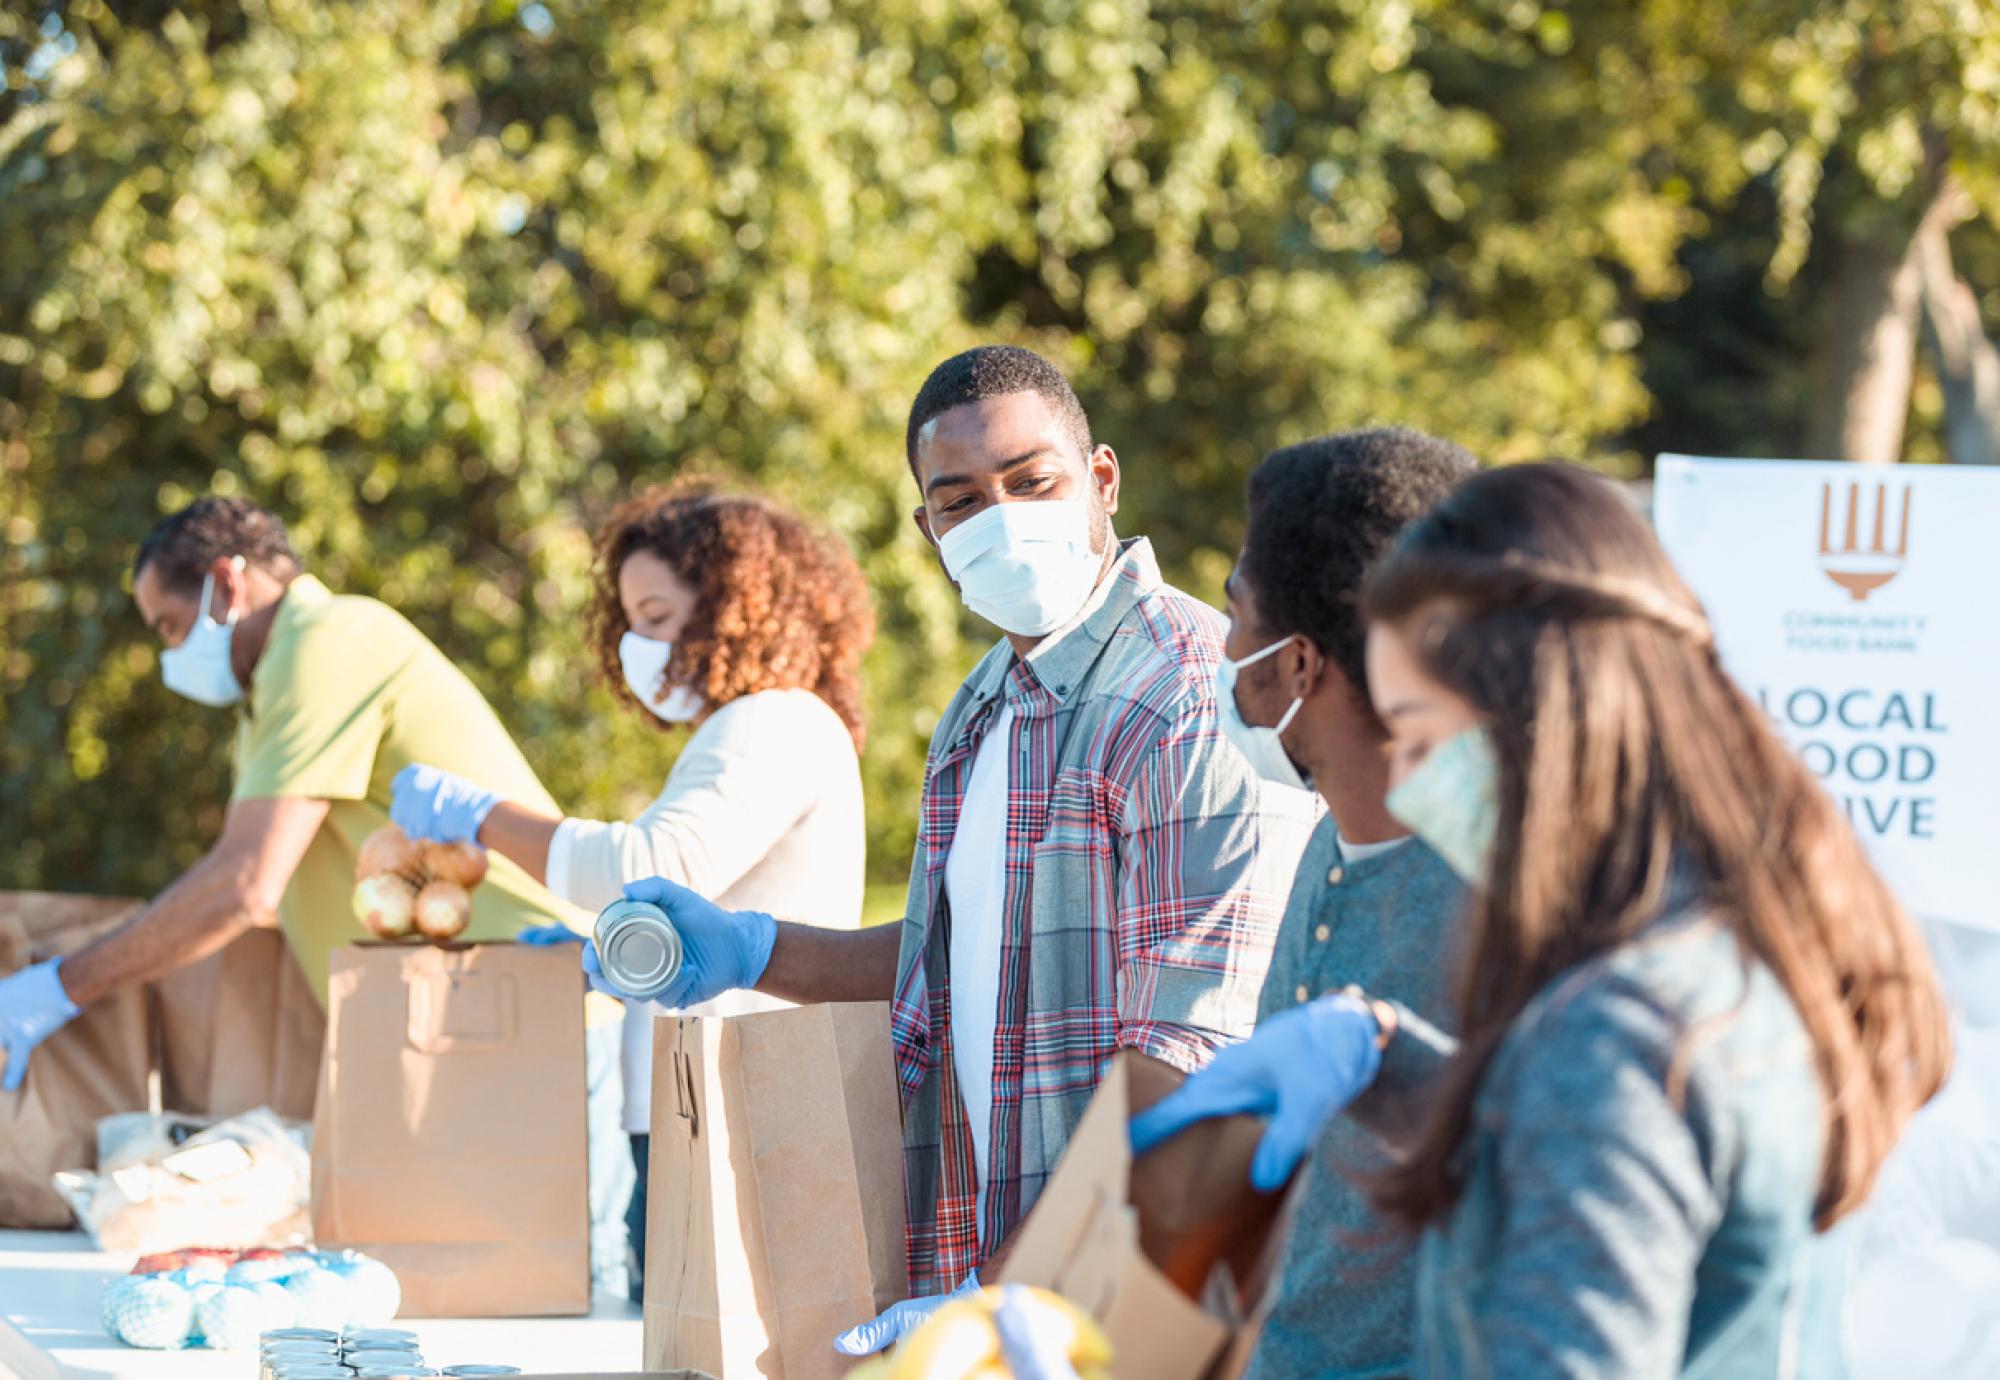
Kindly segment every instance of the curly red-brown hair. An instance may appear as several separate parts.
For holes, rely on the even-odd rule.
[[[598,532],[588,628],[603,676],[616,695],[641,708],[623,679],[618,648],[629,625],[618,595],[618,575],[629,556],[644,549],[659,558],[697,594],[695,611],[674,646],[663,683],[689,685],[716,708],[744,695],[772,689],[803,688],[817,694],[846,723],[858,752],[865,742],[859,664],[875,633],[874,615],[863,575],[844,544],[767,498],[727,491],[708,480],[687,480],[645,491],[617,507]]]

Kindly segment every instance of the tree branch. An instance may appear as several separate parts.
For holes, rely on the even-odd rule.
[[[1969,285],[1955,272],[1948,238],[1950,225],[1964,217],[1969,207],[1963,190],[1953,183],[1939,199],[1946,204],[1944,214],[1925,217],[1914,246],[1922,290],[1924,336],[1933,357],[1945,401],[1944,429],[1947,453],[1956,464],[2000,465],[2000,347],[1984,333],[1976,297]]]

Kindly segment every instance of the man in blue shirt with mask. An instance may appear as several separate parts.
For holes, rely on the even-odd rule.
[[[1364,577],[1408,524],[1424,516],[1476,467],[1458,446],[1406,429],[1386,428],[1323,437],[1274,452],[1250,476],[1245,541],[1228,585],[1230,622],[1218,694],[1225,732],[1268,780],[1313,786],[1329,808],[1301,859],[1259,1006],[1259,1022],[1352,984],[1448,1026],[1448,961],[1464,892],[1452,869],[1387,811],[1387,734],[1369,704],[1363,668],[1365,633],[1356,602]],[[1264,1187],[1276,1187],[1304,1157],[1305,1192],[1272,1286],[1277,1294],[1248,1374],[1255,1380],[1304,1376],[1381,1377],[1407,1374],[1412,1350],[1415,1269],[1411,1241],[1385,1232],[1356,1179],[1381,1164],[1379,1145],[1342,1118],[1318,1134],[1316,1119],[1289,1120],[1281,1106],[1253,1171]]]

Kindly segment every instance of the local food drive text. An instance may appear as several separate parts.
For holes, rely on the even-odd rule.
[[[1758,700],[1813,773],[1843,805],[1856,831],[1865,837],[1935,838],[1937,799],[1924,788],[1936,775],[1939,741],[1950,733],[1935,691],[1880,691],[1869,688],[1826,688],[1809,685],[1783,688],[1757,687]]]

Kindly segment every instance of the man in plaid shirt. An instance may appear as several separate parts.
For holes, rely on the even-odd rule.
[[[720,909],[665,881],[636,882],[627,893],[668,907],[689,954],[673,985],[647,996],[679,1008],[743,985],[796,1001],[889,1000],[903,1106],[911,1284],[919,1296],[840,1339],[855,1354],[889,1345],[1000,1248],[1033,1206],[1114,1051],[1138,1051],[1160,1093],[1251,1029],[1287,892],[1318,811],[1314,795],[1263,781],[1220,733],[1214,687],[1226,620],[1162,581],[1148,542],[1114,537],[1121,472],[1112,448],[1094,443],[1082,408],[1060,371],[1028,350],[989,346],[946,360],[921,389],[910,416],[907,453],[923,499],[914,516],[970,607],[1006,633],[961,686],[932,737],[905,922],[860,932],[828,931]]]

